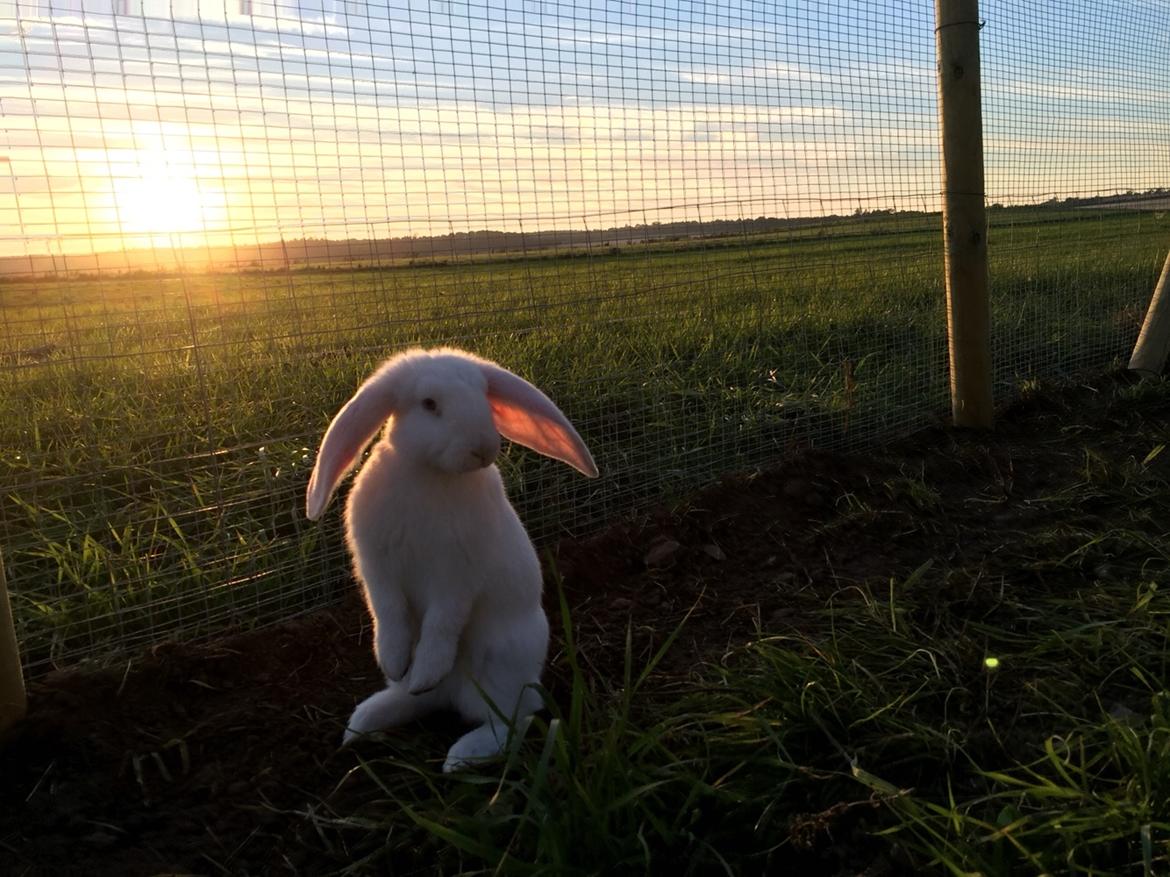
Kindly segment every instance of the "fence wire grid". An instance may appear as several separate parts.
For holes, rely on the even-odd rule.
[[[930,423],[948,411],[933,4],[929,2],[432,2],[127,0],[0,0],[0,544],[28,674],[125,655],[161,639],[203,637],[230,625],[268,623],[335,600],[352,586],[335,509],[321,525],[303,519],[303,494],[318,442],[331,416],[381,359],[410,344],[457,344],[494,358],[543,387],[578,425],[603,473],[595,482],[516,447],[501,462],[520,513],[539,542],[578,534],[729,472],[777,463],[798,446],[855,449]],[[996,387],[1002,400],[1024,382],[1105,370],[1129,352],[1170,239],[1170,10],[1164,2],[984,2],[981,31]]]

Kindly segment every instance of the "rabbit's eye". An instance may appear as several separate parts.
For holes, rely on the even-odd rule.
[[[434,399],[429,397],[422,400],[422,407],[429,412],[437,414],[438,412],[438,405]]]

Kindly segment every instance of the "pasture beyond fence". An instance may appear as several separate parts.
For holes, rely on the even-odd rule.
[[[319,525],[304,520],[303,496],[316,445],[331,415],[379,360],[406,345],[453,343],[495,358],[544,387],[580,428],[603,474],[590,482],[514,447],[501,465],[520,513],[539,542],[581,534],[727,473],[775,463],[804,445],[852,450],[944,418],[949,403],[935,10],[929,2],[434,3],[94,0],[0,0],[0,543],[24,667],[31,677],[90,658],[109,661],[166,638],[198,638],[237,624],[265,624],[336,600],[351,586],[336,513]],[[993,398],[1002,402],[1026,385],[1107,370],[1129,356],[1170,242],[1170,7],[1158,2],[985,2],[979,10],[987,266]]]

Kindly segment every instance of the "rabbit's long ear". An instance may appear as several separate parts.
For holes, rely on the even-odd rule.
[[[493,363],[482,361],[479,364],[487,379],[487,395],[496,428],[506,438],[570,465],[589,477],[597,477],[598,471],[590,452],[573,426],[552,401],[535,386],[509,371]]]
[[[308,486],[306,496],[306,515],[311,520],[316,520],[325,510],[339,482],[353,468],[365,447],[393,412],[396,404],[396,371],[391,368],[380,370],[368,379],[334,417],[324,436]]]

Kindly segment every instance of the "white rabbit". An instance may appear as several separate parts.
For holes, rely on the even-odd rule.
[[[541,706],[536,689],[547,653],[548,623],[541,604],[542,574],[536,551],[506,495],[496,461],[502,436],[569,464],[591,478],[599,474],[588,448],[563,414],[539,389],[501,366],[457,349],[409,350],[386,361],[336,415],[325,434],[307,490],[306,511],[312,521],[322,515],[334,491],[383,423],[388,425],[350,489],[346,509],[346,538],[374,623],[374,651],[388,686],[359,704],[350,718],[343,744],[363,733],[407,722],[435,709],[452,708],[477,726],[451,745],[443,769],[448,772],[500,753],[507,740],[509,723],[524,719]]]

